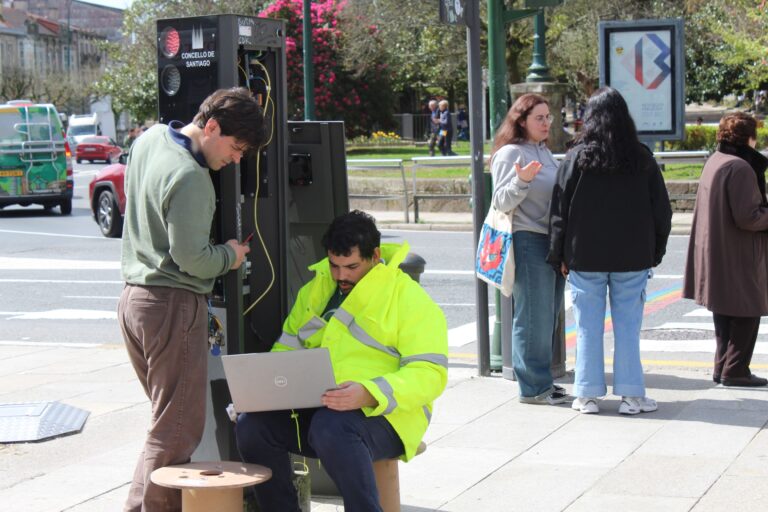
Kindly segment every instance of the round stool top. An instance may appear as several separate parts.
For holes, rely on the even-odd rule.
[[[151,481],[156,484],[165,487],[181,489],[192,488],[215,488],[220,489],[227,488],[244,487],[261,483],[271,478],[272,474],[270,469],[260,465],[229,461],[206,461],[204,462],[194,462],[178,465],[168,466],[154,470],[151,475]]]

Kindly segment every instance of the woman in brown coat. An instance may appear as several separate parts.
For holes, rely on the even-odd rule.
[[[768,314],[768,210],[764,172],[768,166],[768,159],[756,150],[757,121],[745,113],[733,113],[722,118],[717,134],[718,148],[704,166],[698,189],[685,273],[683,296],[692,299],[712,312],[715,327],[716,349],[714,364],[713,380],[727,386],[766,386],[768,380],[752,375],[749,367],[758,333],[761,316]]]

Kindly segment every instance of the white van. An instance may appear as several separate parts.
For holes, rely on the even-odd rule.
[[[102,135],[101,121],[97,113],[92,114],[76,115],[74,114],[69,117],[69,122],[67,132],[67,138],[70,145],[70,149],[74,153],[76,146],[85,138],[96,135]]]

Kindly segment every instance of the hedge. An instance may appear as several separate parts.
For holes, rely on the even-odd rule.
[[[714,151],[716,143],[717,126],[701,125],[686,125],[686,138],[682,141],[670,141],[665,143],[665,147],[675,151],[698,150],[703,150]],[[768,145],[768,127],[758,128],[757,145],[757,149],[765,149]]]

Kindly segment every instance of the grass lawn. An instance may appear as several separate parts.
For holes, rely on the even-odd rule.
[[[412,165],[411,158],[429,155],[428,147],[425,143],[418,145],[412,144],[406,145],[352,147],[346,150],[347,159],[390,159],[394,158],[403,159],[407,180],[412,176]],[[703,164],[666,164],[663,174],[666,181],[685,180],[699,180]],[[469,166],[454,168],[428,168],[420,169],[417,174],[417,178],[436,178],[467,179],[471,173]],[[349,176],[399,178],[401,173],[396,170],[369,170],[365,171],[348,171]],[[453,151],[460,155],[470,155],[469,141],[459,141],[453,144]],[[488,154],[490,150],[490,142],[484,145],[484,153]]]
[[[663,173],[665,181],[696,180],[700,178],[703,167],[703,164],[667,164]]]

